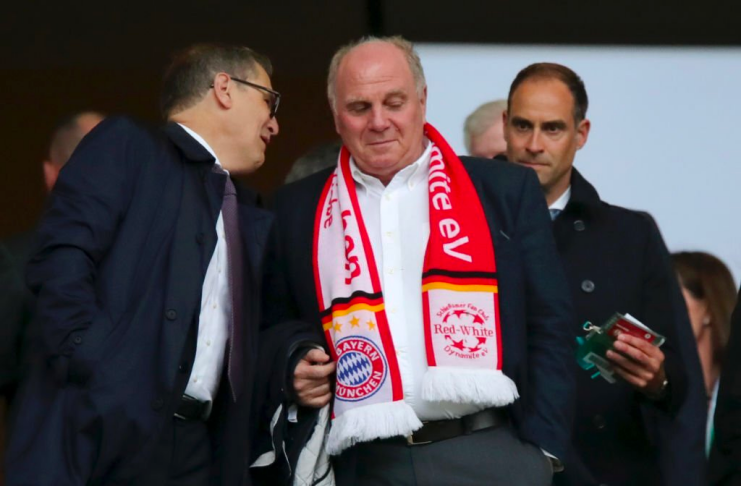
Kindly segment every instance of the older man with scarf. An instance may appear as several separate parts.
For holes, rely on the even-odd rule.
[[[344,142],[336,166],[280,190],[274,203],[278,220],[277,253],[269,271],[265,320],[267,326],[263,365],[274,370],[266,409],[273,433],[255,466],[278,465],[284,481],[305,473],[306,457],[299,452],[308,443],[314,456],[329,453],[333,469],[323,468],[300,479],[333,484],[456,485],[548,485],[566,451],[571,423],[574,356],[568,329],[573,325],[571,305],[538,181],[531,171],[499,161],[457,157],[441,134],[426,122],[427,89],[421,63],[410,42],[397,38],[365,39],[338,50],[329,66],[328,93],[337,131]],[[330,423],[326,437],[316,419],[326,416]]]

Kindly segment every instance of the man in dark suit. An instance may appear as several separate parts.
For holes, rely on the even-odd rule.
[[[714,434],[709,463],[709,477],[711,486],[741,486],[741,418],[741,291],[740,289],[731,321],[731,331],[722,369],[714,417]]]
[[[426,88],[421,62],[408,41],[397,38],[365,39],[338,50],[330,65],[328,91],[336,128],[344,143],[338,165],[281,189],[275,203],[280,250],[272,271],[265,316],[269,324],[299,318],[278,339],[282,345],[265,351],[275,358],[276,384],[286,383],[283,410],[298,402],[297,419],[316,418],[316,410],[333,400],[333,418],[325,447],[333,455],[337,485],[395,484],[490,484],[547,485],[566,448],[571,421],[573,339],[566,336],[573,317],[543,201],[534,175],[510,164],[456,156],[438,132],[425,122]],[[483,241],[492,242],[497,272],[470,270],[487,258],[473,250]],[[445,306],[435,313],[435,290],[442,289]],[[436,267],[435,260],[449,257],[451,268]],[[449,218],[434,222],[440,210]],[[306,439],[296,434],[289,446]]]
[[[21,394],[7,459],[9,484],[100,485],[118,484],[159,485],[243,484],[246,480],[245,465],[249,452],[249,417],[257,342],[258,280],[270,216],[255,206],[255,197],[246,190],[236,191],[230,176],[249,173],[263,164],[267,145],[279,129],[274,116],[280,96],[270,88],[270,61],[246,47],[198,44],[177,54],[166,72],[161,100],[168,123],[164,130],[150,131],[125,118],[107,119],[87,136],[59,177],[38,231],[37,250],[29,263],[28,280],[37,297],[36,319],[40,327],[44,364],[32,370]]]
[[[574,368],[577,378],[576,414],[572,447],[567,457],[568,470],[556,480],[556,484],[580,485],[609,484],[614,485],[703,484],[703,446],[705,414],[700,367],[686,311],[662,238],[653,220],[646,214],[610,205],[600,200],[596,191],[573,166],[575,154],[587,141],[591,122],[586,118],[587,96],[582,80],[568,67],[542,62],[523,69],[512,82],[504,118],[509,160],[535,170],[545,195],[553,220],[553,231],[566,272],[578,319],[572,323],[572,338],[585,335],[582,325],[587,321],[600,326],[617,312],[630,314],[667,339],[662,349],[623,333],[606,356],[620,381],[611,384],[601,378],[592,379],[593,372]]]

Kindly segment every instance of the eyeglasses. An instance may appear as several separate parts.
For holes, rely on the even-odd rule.
[[[254,88],[269,94],[270,96],[270,118],[274,118],[277,112],[280,102],[281,96],[279,92],[273,90],[263,86],[244,80],[234,77],[230,75],[230,78],[234,81]],[[210,84],[210,88],[214,88],[214,84]]]

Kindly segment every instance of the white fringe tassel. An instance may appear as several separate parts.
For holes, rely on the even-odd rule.
[[[327,452],[331,455],[337,455],[346,449],[359,442],[367,442],[379,438],[385,438],[408,435],[422,427],[422,424],[411,407],[402,401],[379,403],[354,408],[346,411],[333,420],[326,447]]]
[[[430,367],[423,377],[422,392],[422,399],[429,401],[447,401],[457,403],[473,403],[488,406],[505,406],[515,401],[519,396],[516,384],[502,372],[497,370],[466,369],[447,367]]]

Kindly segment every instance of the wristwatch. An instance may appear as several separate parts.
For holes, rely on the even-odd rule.
[[[661,400],[666,397],[668,390],[669,386],[669,382],[667,377],[665,377],[658,391],[654,393],[649,393],[647,394],[650,399],[656,401]]]

